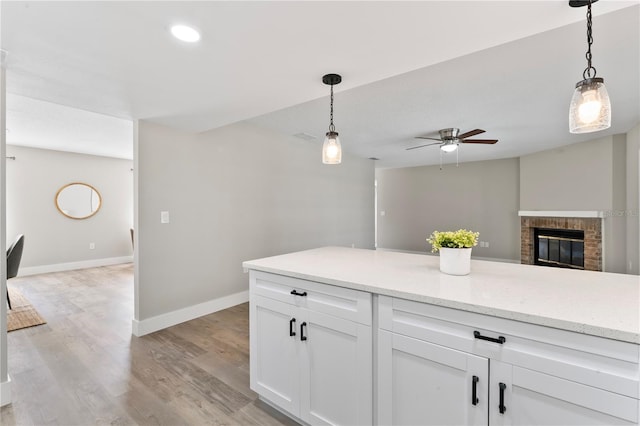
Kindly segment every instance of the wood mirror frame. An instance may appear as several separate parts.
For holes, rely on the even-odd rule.
[[[100,193],[96,188],[88,184],[80,182],[72,182],[61,187],[57,192],[54,200],[56,207],[60,213],[69,218],[78,220],[90,218],[96,214],[101,209],[102,199]],[[81,203],[86,205],[81,207]]]

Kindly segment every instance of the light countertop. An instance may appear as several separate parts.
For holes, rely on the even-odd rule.
[[[439,272],[439,257],[416,254],[336,247],[325,247],[316,249],[244,262],[245,269],[262,271],[426,303],[618,340],[640,344],[640,276],[588,271],[584,271],[487,261],[472,260],[470,276],[452,276]]]

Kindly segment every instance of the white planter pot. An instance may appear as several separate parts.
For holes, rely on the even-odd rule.
[[[470,272],[470,261],[472,248],[439,248],[440,258],[440,271],[447,274],[454,275],[468,275]]]

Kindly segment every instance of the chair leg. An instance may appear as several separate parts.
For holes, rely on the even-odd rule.
[[[7,297],[8,307],[10,311],[12,309],[10,299],[9,293],[7,288]]]

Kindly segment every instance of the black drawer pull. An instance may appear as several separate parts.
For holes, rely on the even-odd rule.
[[[301,293],[298,293],[295,289],[293,290],[292,290],[290,294],[296,296],[307,296],[307,292],[306,291]]]
[[[289,326],[289,334],[291,337],[296,336],[295,329],[295,323],[296,319],[294,318],[293,317],[290,321]]]
[[[506,388],[506,384],[503,383],[499,383],[500,394],[499,397],[499,410],[500,414],[504,414],[506,410],[506,406],[504,404],[504,393]]]
[[[478,404],[479,400],[477,397],[477,384],[479,381],[479,377],[474,375],[472,378],[472,405],[474,405],[474,406]]]
[[[306,341],[307,339],[308,338],[304,335],[304,331],[307,324],[306,322],[303,322],[300,327],[300,331],[301,335],[300,340],[302,341]]]
[[[504,336],[500,336],[497,338],[495,338],[484,336],[483,337],[479,331],[474,331],[474,337],[477,339],[489,341],[500,344],[504,344],[506,342],[506,338]]]

